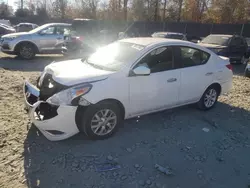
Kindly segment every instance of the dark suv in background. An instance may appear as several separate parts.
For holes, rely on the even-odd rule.
[[[215,52],[217,54],[221,56],[224,56],[229,58],[231,63],[232,62],[245,63],[245,59],[247,56],[247,52],[248,46],[246,41],[243,37],[236,35],[219,35],[211,34],[203,39],[199,44],[202,46],[206,47],[211,50]]]

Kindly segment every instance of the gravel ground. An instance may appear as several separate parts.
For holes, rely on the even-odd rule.
[[[61,57],[38,57],[32,62],[21,61],[13,57],[0,55],[0,78],[0,171],[0,188],[31,188],[35,187],[48,188],[81,188],[137,188],[141,187],[152,188],[236,188],[250,187],[250,143],[249,139],[250,127],[250,79],[241,76],[244,66],[234,66],[235,74],[233,81],[233,89],[228,95],[220,97],[219,102],[215,108],[207,112],[199,111],[191,106],[187,106],[149,115],[134,119],[127,120],[116,135],[109,139],[101,141],[91,141],[79,134],[67,140],[58,142],[50,142],[30,123],[27,115],[24,110],[22,91],[22,83],[25,78],[35,80],[39,70],[54,59],[61,59]],[[96,169],[105,168],[104,164],[120,168],[110,171],[100,172]],[[160,172],[155,166],[157,164],[164,167],[165,173]]]

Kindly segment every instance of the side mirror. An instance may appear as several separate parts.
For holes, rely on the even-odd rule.
[[[149,68],[145,66],[141,65],[142,66],[139,66],[133,70],[133,73],[138,76],[143,76],[150,75],[150,71],[151,72]]]

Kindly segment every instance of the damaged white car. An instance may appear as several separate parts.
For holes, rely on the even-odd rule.
[[[178,40],[155,38],[135,38],[121,40],[108,45],[98,50],[88,58],[84,60],[79,59],[53,63],[46,66],[38,81],[37,86],[35,86],[26,81],[24,85],[24,91],[25,101],[31,120],[38,129],[50,140],[54,141],[68,138],[76,134],[80,131],[94,139],[102,139],[111,136],[118,128],[121,123],[125,119],[187,104],[196,103],[202,110],[207,110],[213,107],[216,103],[219,95],[229,91],[232,85],[232,73],[231,66],[228,59],[223,57],[218,56],[211,51],[195,44]]]

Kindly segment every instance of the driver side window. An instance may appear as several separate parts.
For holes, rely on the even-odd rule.
[[[153,73],[154,73],[166,71],[174,69],[173,52],[172,47],[161,47],[152,51],[140,60],[136,67],[143,65],[149,68],[152,74]]]
[[[44,35],[51,35],[55,34],[55,27],[51,26],[52,27],[48,27],[42,30],[40,33]]]

